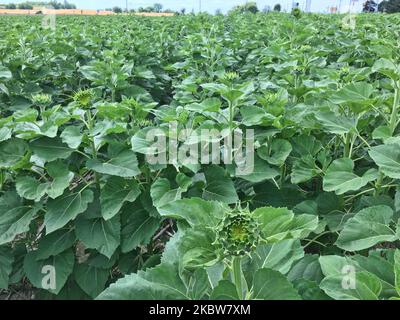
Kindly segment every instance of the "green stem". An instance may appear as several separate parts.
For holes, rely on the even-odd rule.
[[[3,170],[0,169],[0,191],[1,191],[3,187],[3,183],[5,182],[5,175],[3,171]]]
[[[283,186],[283,184],[285,179],[286,171],[286,167],[284,163],[281,167],[280,185],[282,188]]]
[[[344,153],[344,157],[347,158],[351,158],[351,148],[350,150],[351,144],[351,135],[352,134],[348,133],[347,132],[345,140]]]
[[[116,93],[115,86],[112,90],[111,94],[112,96],[111,95],[112,102],[115,102],[116,97]]]
[[[93,136],[93,120],[91,112],[91,110],[87,110],[86,114],[87,116],[87,125],[89,132],[89,136],[90,144],[92,151],[92,155],[93,159],[96,159],[97,157],[97,152]],[[95,172],[95,180],[96,184],[100,190],[100,188],[99,177],[97,172]]]
[[[380,194],[382,187],[382,183],[384,179],[384,175],[381,173],[380,173],[378,178],[375,184],[374,197],[378,196]]]
[[[239,256],[235,257],[234,256],[232,263],[232,270],[234,281],[234,283],[236,287],[239,299],[242,300],[243,300],[243,295],[242,276],[241,261],[241,257]]]
[[[233,130],[234,109],[232,102],[229,101],[228,103],[229,105],[229,127],[231,134]]]
[[[391,116],[390,115],[389,127],[392,135],[394,134],[397,124],[397,115],[400,102],[400,82],[399,80],[396,84],[395,82],[395,94],[394,99]]]

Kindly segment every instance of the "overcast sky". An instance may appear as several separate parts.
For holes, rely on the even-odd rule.
[[[247,0],[128,0],[128,8],[134,8],[150,6],[156,2],[162,4],[165,9],[179,10],[184,7],[188,11],[194,10],[195,12],[199,12],[199,3],[201,2],[203,11],[207,11],[213,14],[217,9],[221,9],[225,13],[234,6],[239,4],[243,4]],[[311,8],[313,12],[327,12],[329,7],[339,6],[340,2],[342,12],[347,12],[349,8],[349,4],[354,1],[354,11],[358,11],[361,7],[364,0],[313,0]],[[85,9],[100,9],[109,8],[115,6],[119,6],[125,8],[126,4],[126,0],[70,0],[69,2],[76,4],[78,8]],[[281,4],[283,9],[290,10],[293,0],[257,0],[258,7],[261,9],[268,5],[272,7],[277,3]],[[24,2],[24,0],[0,0],[0,3],[13,3]],[[300,7],[304,9],[306,0],[295,0],[300,3]]]

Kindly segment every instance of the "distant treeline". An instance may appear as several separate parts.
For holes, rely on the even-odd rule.
[[[139,7],[137,10],[133,9],[127,10],[132,13],[139,12],[153,13],[151,12],[158,13],[162,13],[160,12],[166,13],[185,14],[185,9],[183,9],[178,12],[168,9],[163,9],[163,5],[159,3],[155,3],[154,5],[146,7]],[[113,11],[114,13],[118,13],[127,12],[126,8],[123,8],[116,6],[117,7],[109,8],[104,9],[107,11]]]
[[[67,2],[63,2],[63,3],[55,1],[43,2],[37,2],[27,1],[22,3],[16,4],[12,3],[4,5],[5,9],[12,9],[10,10],[17,9],[22,9],[31,10],[35,7],[43,6],[46,7],[56,9],[76,9],[76,5]]]

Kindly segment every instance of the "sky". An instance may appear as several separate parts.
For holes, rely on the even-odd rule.
[[[128,5],[129,9],[135,9],[152,5],[156,2],[162,4],[164,9],[180,10],[185,7],[188,12],[193,11],[198,13],[201,1],[201,4],[202,11],[207,11],[213,14],[218,9],[225,13],[226,12],[236,5],[245,3],[247,0],[128,0]],[[341,2],[341,12],[348,12],[350,3],[354,1],[351,11],[358,12],[362,6],[363,0],[312,0],[311,12],[328,12],[328,7],[338,7]],[[74,3],[79,9],[101,9],[110,8],[114,6],[118,6],[125,8],[126,4],[126,0],[69,0],[70,3]],[[283,9],[290,10],[292,6],[292,0],[256,0],[258,6],[260,10],[267,6],[273,7],[275,4],[280,3]],[[24,0],[0,0],[0,3],[13,3],[24,2]],[[304,9],[306,0],[294,0],[300,3],[300,8]]]

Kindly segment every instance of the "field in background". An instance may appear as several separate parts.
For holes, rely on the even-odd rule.
[[[400,15],[380,14],[339,15],[270,13],[266,14],[193,15],[153,18],[122,15],[92,16],[0,15],[0,299],[188,299],[345,300],[400,299]]]
[[[17,9],[13,10],[5,9],[0,9],[0,15],[35,15],[40,13],[44,14],[67,15],[115,15],[115,13],[111,11],[99,10],[92,10],[70,9],[61,9],[57,10],[53,9],[44,9],[36,8],[38,9],[28,10]],[[173,16],[173,13],[157,13],[153,12],[151,13],[143,12],[141,13],[135,13],[135,15],[146,16]]]

